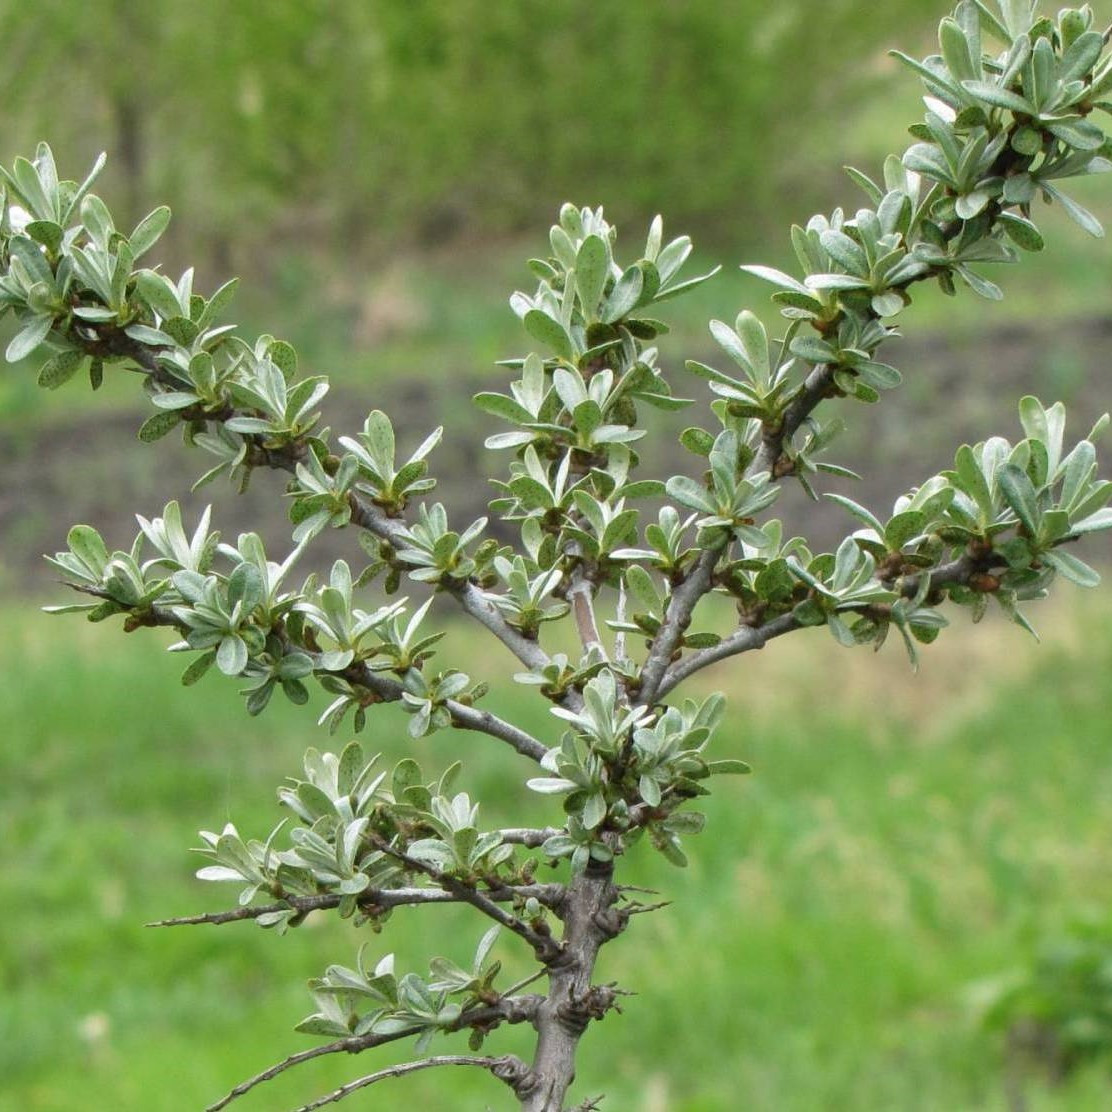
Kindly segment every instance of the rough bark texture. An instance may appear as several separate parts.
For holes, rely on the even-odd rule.
[[[612,880],[612,868],[600,869],[590,868],[569,885],[564,907],[565,925],[562,955],[550,964],[550,990],[538,1009],[534,1021],[539,1036],[531,1071],[516,1088],[524,1112],[563,1112],[565,1096],[575,1076],[575,1054],[579,1040],[591,1020],[600,1018],[614,1005],[614,988],[590,984],[600,947],[621,931],[621,918],[613,907],[618,894]]]

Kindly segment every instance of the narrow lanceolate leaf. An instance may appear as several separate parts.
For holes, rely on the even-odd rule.
[[[811,297],[811,290],[797,279],[777,269],[759,265],[742,265],[740,269],[774,284],[785,290]]]
[[[964,88],[980,101],[993,107],[1003,108],[1018,113],[1033,116],[1038,114],[1034,106],[1025,98],[994,83],[982,81],[963,81]]]
[[[1101,224],[1093,214],[1069,197],[1048,182],[1040,181],[1039,186],[1051,197],[1059,202],[1069,217],[1094,238],[1103,238],[1104,230]]]

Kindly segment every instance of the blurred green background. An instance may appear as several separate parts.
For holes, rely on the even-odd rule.
[[[125,226],[162,201],[176,212],[162,255],[170,272],[195,265],[202,289],[242,274],[237,320],[293,341],[309,371],[333,376],[330,419],[348,432],[372,405],[388,409],[413,443],[440,421],[450,430],[434,464],[454,516],[480,514],[490,464],[475,448],[492,424],[466,404],[469,393],[506,381],[494,362],[527,346],[505,297],[529,280],[523,259],[542,253],[560,202],[603,203],[632,244],[658,210],[670,231],[694,234],[700,263],[726,263],[724,274],[674,309],[661,350],[679,393],[706,400],[701,384],[683,381],[682,358],[711,356],[705,321],[767,306],[766,289],[736,271],[738,261],[788,265],[787,225],[860,198],[839,168],[848,161],[872,173],[920,111],[918,82],[885,55],[890,46],[926,53],[943,4],[767,3],[428,0],[219,2],[0,0],[0,132],[6,161],[48,137],[66,174],[77,177],[101,148],[112,158],[100,189]],[[1112,1042],[1111,601],[1064,590],[1032,617],[1049,642],[1038,648],[1000,620],[949,632],[913,678],[896,649],[850,654],[809,632],[702,679],[735,696],[723,744],[755,765],[754,777],[719,788],[685,874],[641,854],[637,878],[677,901],[607,951],[599,973],[639,992],[586,1040],[577,1099],[606,1091],[608,1108],[646,1112],[847,1109],[1106,1109],[1112,1102],[1106,1063],[1066,1070],[1049,1050],[981,1022],[993,989],[1083,927],[1103,941],[1094,974],[1060,990],[1093,1043]],[[143,407],[129,375],[92,397],[78,382],[55,395],[38,391],[28,365],[0,376],[0,444],[9,468],[0,497],[0,715],[6,737],[0,748],[0,1110],[198,1109],[246,1075],[311,1042],[290,1029],[311,1007],[301,983],[333,960],[349,964],[361,939],[348,925],[315,924],[281,940],[247,926],[145,932],[145,920],[222,906],[226,898],[191,879],[196,832],[231,821],[261,835],[279,818],[272,791],[316,736],[312,706],[247,720],[231,685],[211,677],[200,693],[177,686],[178,665],[145,639],[36,614],[35,604],[57,596],[41,558],[77,519],[97,524],[119,546],[171,496],[196,507],[212,499],[225,534],[258,522],[280,550],[289,532],[274,504],[281,481],[260,474],[246,496],[187,491],[202,462],[170,446],[134,442]],[[1018,432],[1014,405],[1024,391],[1067,402],[1076,435],[1110,402],[1106,352],[1112,329],[1112,255],[1052,211],[1046,253],[1001,276],[1002,305],[923,292],[902,321],[909,338],[890,351],[907,384],[877,410],[853,409],[841,460],[868,476],[852,495],[877,508],[948,461],[960,440]],[[464,960],[483,928],[440,908],[397,918],[370,945],[419,968],[436,951]],[[361,1098],[365,1108],[423,1099],[435,1107],[505,1107],[493,1081],[419,1074]],[[393,1059],[380,1055],[324,1061],[240,1104],[245,1109],[287,1108]],[[522,821],[526,770],[476,745],[466,788],[490,801],[487,821]],[[831,544],[848,526],[840,511],[789,497],[782,509],[793,526]],[[389,708],[365,745],[395,759],[412,745]],[[503,685],[491,703],[550,732],[543,712]],[[418,746],[434,766],[456,758],[461,739],[440,735]],[[1107,189],[1094,178],[1079,199],[1112,219]],[[661,467],[692,467],[661,427]],[[445,656],[474,654],[457,630]],[[331,554],[359,558],[342,536]],[[514,1050],[520,1031],[489,1045]]]

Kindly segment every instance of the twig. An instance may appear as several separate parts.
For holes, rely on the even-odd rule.
[[[566,597],[570,604],[584,652],[589,652],[593,649],[601,653],[604,660],[608,658],[598,629],[593,607],[594,586],[589,578],[583,574],[581,565],[577,565],[571,576],[571,583],[566,592]]]
[[[512,628],[497,609],[483,597],[482,592],[468,580],[449,587],[451,592],[466,613],[488,628],[521,662],[531,669],[542,669],[550,660],[539,645]],[[135,362],[148,377],[172,389],[180,386],[159,364],[159,349],[133,340],[122,332],[114,331],[95,340],[80,339],[84,350],[93,355],[129,358]],[[371,501],[353,492],[349,496],[353,522],[397,547],[404,542],[405,524],[397,518],[392,518]],[[262,436],[245,435],[253,453],[253,462],[293,473],[306,448],[302,440],[285,449],[271,450],[262,445]],[[238,411],[229,405],[226,412],[204,414],[204,419],[219,423],[236,415]]]
[[[527,732],[489,712],[448,698],[443,704],[450,714],[453,724],[459,728],[484,733],[507,743],[519,753],[539,763],[547,752],[547,747]],[[393,677],[372,670],[362,662],[346,669],[344,675],[359,685],[367,688],[376,694],[384,701],[401,701],[404,690],[403,684]]]
[[[443,1066],[475,1066],[493,1071],[510,1065],[509,1057],[502,1058],[456,1055],[441,1055],[388,1067],[341,1086],[329,1094],[300,1107],[296,1112],[311,1112],[328,1104],[338,1102],[355,1092],[385,1079],[398,1077],[421,1070]]]
[[[219,1112],[235,1100],[266,1081],[272,1080],[292,1067],[321,1056],[343,1052],[356,1053],[417,1034],[423,1029],[419,1026],[412,1026],[389,1034],[368,1034],[340,1039],[290,1056],[237,1085],[222,1098],[206,1108],[205,1112]],[[503,997],[498,1003],[464,1011],[455,1022],[443,1028],[450,1033],[474,1026],[487,1030],[501,1023],[517,1024],[531,1022],[544,998],[537,994],[525,997]]]
[[[757,627],[743,626],[714,646],[699,651],[673,664],[662,678],[655,697],[663,698],[684,680],[706,667],[724,659],[763,647],[768,641],[803,627],[789,612]],[[893,589],[906,598],[913,598],[921,588],[923,575],[929,575],[930,587],[940,589],[967,584],[977,575],[1003,565],[1005,560],[996,553],[974,554],[967,552],[950,562],[917,574],[897,578],[892,581]]]
[[[549,663],[548,656],[539,645],[511,627],[496,607],[485,598],[480,590],[468,580],[452,582],[447,588],[467,614],[482,624],[524,664],[529,668],[539,670]],[[406,544],[405,526],[399,519],[392,518],[372,502],[353,493],[349,497],[353,522],[396,547]]]
[[[565,832],[561,829],[552,827],[546,828],[505,828],[499,831],[504,843],[523,845],[528,848],[538,848],[552,836]]]
[[[167,919],[146,923],[147,927],[168,927],[188,925],[221,925],[232,922],[255,920],[264,915],[292,909],[303,914],[336,908],[345,898],[339,894],[327,893],[308,896],[287,896],[281,902],[240,907],[230,910]],[[396,889],[370,889],[361,894],[356,907],[367,911],[382,910],[398,906],[465,902],[458,896],[441,888],[400,888]],[[557,908],[564,897],[563,884],[554,883],[503,887],[491,890],[488,897],[494,901],[509,902],[515,899],[536,898],[544,907]]]
[[[547,747],[527,732],[485,710],[450,699],[443,702],[457,728],[484,733],[508,744],[519,753],[539,763],[547,752]],[[402,700],[404,687],[399,679],[372,670],[360,662],[349,667],[342,674],[353,682],[375,693],[383,701],[394,702]],[[144,627],[160,627],[173,628],[184,634],[190,629],[169,608],[152,605],[141,610],[129,612],[127,620],[129,629]],[[105,600],[117,602],[110,593],[102,589],[80,584],[66,584],[81,593]]]
[[[696,652],[678,661],[669,668],[662,679],[656,693],[656,698],[664,698],[679,684],[696,672],[718,661],[753,650],[762,648],[769,640],[801,627],[793,614],[787,613],[760,627],[743,626],[722,640],[716,645]]]
[[[672,905],[673,901],[668,900],[650,904],[633,903],[628,907],[622,909],[622,914],[626,916],[630,916],[649,913],[667,908]]]
[[[641,684],[637,700],[638,705],[648,706],[656,701],[661,681],[684,632],[688,626],[696,604],[712,587],[714,567],[727,542],[723,539],[719,543],[704,549],[685,579],[673,592],[662,623],[653,639],[649,654],[641,672]]]
[[[551,963],[561,952],[560,943],[548,935],[542,934],[502,908],[492,899],[471,886],[434,867],[407,854],[373,832],[367,836],[373,845],[402,863],[408,868],[428,876],[436,883],[523,939],[532,947],[538,960],[545,964]]]

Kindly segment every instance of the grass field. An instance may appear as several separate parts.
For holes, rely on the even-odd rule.
[[[680,872],[641,851],[628,879],[659,888],[674,906],[636,921],[628,936],[606,952],[598,976],[638,992],[585,1041],[577,1100],[603,1091],[613,1112],[1005,1109],[1004,1048],[976,1024],[975,985],[1027,962],[1036,944],[1081,913],[1104,912],[1112,899],[1112,712],[1107,695],[1112,607],[1068,600],[1041,618],[1048,642],[1038,648],[1001,622],[953,631],[913,678],[896,651],[845,653],[819,634],[803,634],[706,680],[736,696],[720,750],[752,761],[756,775],[723,784],[708,805],[709,831],[690,843],[692,866]],[[321,922],[280,939],[248,925],[148,931],[147,920],[227,905],[227,892],[192,880],[194,832],[234,820],[244,832],[263,834],[279,817],[272,790],[316,737],[311,709],[280,708],[255,721],[240,712],[233,686],[212,676],[199,692],[176,685],[180,659],[159,654],[152,640],[8,609],[0,673],[3,868],[0,872],[0,1108],[7,1112],[171,1112],[201,1108],[238,1080],[313,1041],[290,1030],[312,1008],[302,982],[333,961],[350,963],[362,938],[351,926]],[[472,739],[442,733],[418,746],[432,766],[469,751],[470,788],[491,801],[490,824],[525,816],[524,766]],[[444,908],[394,918],[371,952],[397,951],[399,968],[423,968],[433,953],[465,959],[484,926]],[[455,1072],[406,1078],[351,1102],[354,1107],[393,1109],[402,1101],[425,1101],[428,1108],[508,1108],[496,1082]],[[289,1108],[392,1060],[378,1052],[356,1060],[324,1059],[240,1102],[245,1111]],[[1090,1071],[1054,1089],[1032,1077],[1026,1091],[1031,1110],[1105,1109],[1112,1101],[1108,1077]],[[390,708],[374,721],[366,744],[394,759],[411,748]],[[512,690],[492,700],[550,729]],[[521,1048],[520,1032],[487,1044],[492,1053]],[[519,955],[510,939],[499,944],[513,975]]]

